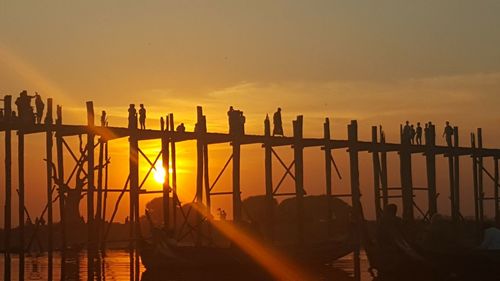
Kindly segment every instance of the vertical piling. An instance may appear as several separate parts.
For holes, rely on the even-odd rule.
[[[87,124],[88,128],[87,137],[87,185],[87,232],[88,230],[87,239],[87,275],[89,281],[94,280],[94,262],[96,245],[95,245],[94,208],[94,140],[95,136],[94,131],[94,110],[92,101],[88,101],[86,104],[87,114]]]
[[[483,158],[482,153],[480,153],[477,158],[478,158],[477,162],[478,166],[477,171],[478,169],[478,177],[477,175],[478,183],[478,203],[479,223],[482,224],[484,220],[484,197],[483,176]],[[477,132],[477,145],[479,150],[483,149],[482,134],[482,129],[478,127]]]
[[[175,198],[177,198],[177,190],[176,159],[176,143],[174,138],[172,137],[170,144],[171,146],[171,155],[172,177],[172,190],[174,201],[172,208],[173,220],[172,222],[174,231],[176,228],[176,221],[177,207],[175,202]],[[169,121],[170,127],[171,132],[175,132],[174,124],[174,117],[173,113],[170,113],[169,117]]]
[[[163,135],[161,139],[162,159],[162,168],[164,171],[164,177],[162,187],[163,194],[162,198],[163,202],[163,217],[164,229],[169,230],[170,228],[170,203],[169,199],[170,195],[169,176],[169,141],[167,136]],[[169,127],[168,117],[167,120],[167,132]]]
[[[359,149],[357,145],[358,139],[358,129],[356,120],[352,120],[348,127],[349,156],[350,169],[351,187],[352,204],[354,212],[354,218],[355,222],[358,226],[356,233],[360,233],[361,230],[360,225],[362,219],[361,216],[360,190],[359,171],[359,158],[358,153]],[[358,235],[356,238],[356,243],[355,248],[353,252],[354,258],[354,280],[357,281],[361,280],[360,271],[361,273],[360,264],[360,249],[361,239]]]
[[[413,206],[413,190],[412,181],[411,152],[409,151],[410,141],[409,136],[404,135],[404,133],[401,129],[401,147],[399,152],[400,162],[400,173],[402,190],[403,212],[403,220],[408,221],[413,221],[414,217]]]
[[[455,153],[453,157],[454,175],[454,201],[455,215],[457,221],[460,217],[460,174],[459,159],[459,155]],[[455,126],[453,135],[454,137],[454,147],[457,148],[459,147],[459,142],[458,127]]]
[[[100,233],[102,232],[103,224],[102,209],[103,211],[103,184],[104,162],[104,142],[102,136],[98,141],[99,145],[98,160],[97,183],[97,198],[96,202],[95,223],[96,226],[95,229],[96,249],[102,249],[102,244],[101,237]],[[99,266],[96,268],[100,268]]]
[[[330,122],[328,118],[325,118],[324,129],[324,137],[325,145],[324,143],[325,178],[327,206],[327,221],[328,225],[327,227],[328,235],[330,235],[333,229],[332,228],[333,207],[332,204],[332,160],[330,138],[331,140],[330,126]]]
[[[494,157],[494,202],[495,208],[494,212],[495,216],[495,221],[497,228],[500,224],[500,220],[499,199],[499,168],[498,157]]]
[[[53,145],[52,126],[53,122],[52,115],[52,100],[50,97],[47,101],[47,111],[45,120],[46,138],[46,158],[47,164],[46,169],[47,183],[47,216],[48,238],[48,280],[52,280],[53,276],[53,219],[52,196],[53,198],[52,189],[53,180],[52,159],[52,149]]]
[[[273,189],[272,166],[272,154],[271,133],[271,129],[269,117],[267,114],[264,124],[264,133],[266,140],[264,144],[265,156],[265,182],[266,200],[266,204],[267,224],[266,226],[268,238],[272,241],[274,241],[274,202]]]
[[[475,221],[477,230],[478,230],[479,223],[480,219],[479,214],[480,216],[479,207],[480,204],[479,201],[478,176],[478,164],[476,150],[476,138],[474,133],[471,133],[471,147],[473,148],[472,157],[473,186],[474,206]]]
[[[65,254],[65,250],[67,247],[65,208],[64,178],[63,145],[63,138],[59,132],[62,126],[62,106],[57,106],[56,113],[56,147],[57,167],[57,171],[59,202],[60,225],[61,231],[61,246],[62,250],[61,255],[62,262],[64,265],[66,255]],[[61,265],[61,279],[65,279],[65,267]]]
[[[11,150],[12,146],[11,142],[12,110],[11,104],[12,98],[9,94],[4,97],[4,110],[5,132],[5,188],[4,223],[4,280],[9,281],[11,280],[11,257],[10,253],[11,249],[11,230],[12,188],[12,157]]]
[[[435,144],[435,125],[429,124],[428,130],[425,137],[426,141],[426,146],[427,148],[425,153],[426,161],[427,186],[428,188],[428,207],[429,217],[431,217],[438,212],[437,201],[436,176],[436,167]]]
[[[203,160],[204,156],[203,151],[203,137],[205,132],[204,129],[206,127],[204,123],[204,118],[201,106],[197,106],[197,121],[195,130],[197,135],[197,169],[196,192],[196,203],[200,208],[203,203],[203,173],[204,171],[203,166],[204,162]],[[199,247],[202,243],[202,230],[201,226],[202,220],[202,215],[197,211],[197,232],[196,243]]]
[[[372,126],[372,145],[373,143],[372,159],[374,186],[375,211],[377,222],[380,218],[382,213],[381,203],[382,195],[381,197],[380,178],[380,166],[379,151],[375,149],[376,145],[378,142],[378,133],[377,126]]]
[[[388,181],[387,160],[387,153],[384,149],[380,154],[381,154],[380,159],[381,157],[381,176],[380,174],[382,193],[383,198],[382,202],[384,207],[388,204],[389,195],[388,188]],[[385,147],[384,146],[386,142],[385,138],[385,134],[383,131],[381,126],[379,127],[380,135],[380,141],[381,147]]]
[[[19,250],[19,280],[24,280],[25,256],[25,251],[24,253],[25,245],[25,235],[24,231],[25,219],[24,213],[25,203],[25,182],[24,159],[25,161],[24,152],[24,134],[22,129],[19,129],[17,133],[18,135],[18,192],[19,202],[18,206],[19,228]]]
[[[296,194],[297,214],[298,240],[300,246],[304,243],[304,220],[303,199],[305,191],[304,189],[303,166],[303,145],[302,141],[303,135],[303,116],[299,115],[297,119],[293,121],[293,132],[294,142],[293,146],[294,150],[295,172],[295,190]]]

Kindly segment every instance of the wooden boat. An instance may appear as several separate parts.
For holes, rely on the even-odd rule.
[[[229,268],[257,268],[259,267],[253,259],[243,251],[236,247],[204,247],[165,245],[165,243],[156,244],[143,240],[140,251],[141,257],[141,261],[147,270],[204,270],[208,269],[213,270]],[[336,240],[308,244],[302,247],[290,245],[288,246],[273,246],[274,250],[292,260],[299,262],[303,265],[318,265],[328,263],[347,255],[352,252],[354,245],[352,238],[347,240],[335,241]]]
[[[466,281],[471,280],[492,281],[496,281],[500,280],[500,250],[463,249],[445,252],[433,251],[407,246],[401,247],[399,251],[388,252],[377,248],[375,244],[365,244],[365,248],[373,274],[379,280],[389,281],[394,280],[455,280]]]

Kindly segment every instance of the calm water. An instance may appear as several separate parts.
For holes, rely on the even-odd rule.
[[[129,256],[127,251],[114,250],[116,251],[109,251],[103,261],[102,272],[103,272],[101,280],[129,280]],[[333,263],[331,268],[326,275],[318,280],[333,280],[337,281],[350,280],[353,272],[352,267],[352,256],[348,256]],[[25,276],[26,280],[47,280],[47,256],[42,256],[37,258],[27,257],[26,261]],[[78,280],[87,281],[87,260],[84,252],[70,259],[71,266],[68,270],[73,272],[72,277],[66,280]],[[365,255],[361,255],[362,277],[362,281],[371,281],[372,279],[367,271],[369,265]],[[55,252],[54,267],[54,280],[60,280],[61,272],[61,260],[59,254]],[[13,280],[18,280],[18,256],[13,256],[12,266],[13,266],[12,274]],[[0,278],[3,278],[3,253],[0,257]],[[141,266],[140,271],[142,276],[145,269]],[[168,280],[165,277],[158,280]]]

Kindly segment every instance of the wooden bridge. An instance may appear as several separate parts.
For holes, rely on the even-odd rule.
[[[25,205],[24,136],[30,134],[46,134],[47,207],[46,212],[48,232],[48,280],[53,278],[54,225],[53,218],[53,203],[58,202],[61,220],[64,229],[65,191],[76,170],[86,168],[84,172],[87,180],[87,221],[88,233],[97,235],[88,235],[87,244],[89,279],[93,276],[93,266],[99,248],[103,248],[106,238],[104,227],[107,192],[120,192],[120,197],[128,193],[130,200],[129,210],[130,226],[130,274],[131,280],[139,280],[137,242],[139,238],[139,194],[155,192],[142,189],[145,179],[141,181],[139,177],[139,155],[144,156],[150,165],[147,177],[161,154],[165,177],[162,193],[163,199],[164,226],[168,229],[176,226],[177,221],[170,221],[170,212],[177,212],[177,207],[171,206],[169,198],[177,204],[176,167],[176,143],[193,140],[197,142],[196,202],[205,206],[210,210],[211,195],[228,195],[232,197],[234,222],[242,220],[240,181],[240,149],[243,144],[262,144],[265,161],[265,191],[269,221],[266,226],[268,237],[273,237],[272,229],[274,196],[295,196],[297,200],[297,242],[305,243],[303,218],[304,176],[304,164],[303,157],[305,148],[314,147],[324,150],[325,175],[325,193],[329,198],[340,197],[350,199],[355,210],[361,207],[359,183],[359,152],[367,152],[373,156],[373,186],[377,219],[391,198],[402,198],[403,220],[410,222],[414,220],[416,210],[426,221],[438,211],[436,184],[436,155],[442,155],[448,158],[452,219],[458,223],[462,218],[460,212],[460,178],[459,161],[462,156],[472,157],[475,217],[478,224],[484,220],[484,200],[493,200],[495,205],[495,219],[500,220],[498,188],[499,184],[498,160],[500,156],[500,149],[482,148],[482,129],[477,129],[477,134],[472,134],[470,147],[459,146],[458,130],[455,126],[453,146],[438,146],[435,141],[435,127],[431,124],[423,145],[412,145],[402,137],[400,143],[387,143],[381,127],[372,126],[372,139],[368,141],[359,140],[357,122],[352,120],[347,126],[348,138],[344,140],[331,139],[329,119],[324,120],[324,138],[308,138],[303,136],[303,118],[299,115],[293,122],[293,137],[275,137],[271,135],[271,125],[268,117],[264,122],[264,135],[210,133],[207,128],[206,120],[201,107],[197,107],[197,120],[195,132],[179,132],[175,130],[173,113],[168,116],[166,130],[141,130],[132,127],[126,128],[96,125],[92,101],[87,103],[87,125],[68,125],[63,123],[62,107],[58,106],[53,120],[53,99],[47,99],[47,112],[44,124],[26,123],[12,116],[12,96],[4,96],[4,115],[0,123],[0,130],[5,134],[5,271],[4,280],[11,280],[12,178],[12,131],[18,132],[18,185],[20,245],[25,245],[24,225],[26,210]],[[125,137],[129,138],[129,176],[123,189],[108,189],[106,184],[108,163],[107,148],[111,141]],[[335,194],[332,185],[332,171],[336,166],[331,153],[336,149],[346,149],[349,155],[351,192],[347,194]],[[233,149],[231,156],[214,182],[210,183],[208,176],[208,152],[209,144],[229,143]],[[422,154],[426,160],[427,187],[414,187],[412,180],[412,158],[413,154]],[[387,154],[392,152],[399,153],[401,187],[388,187]],[[161,147],[159,156],[152,162],[141,150],[139,144],[140,140],[161,140]],[[232,162],[232,190],[228,192],[216,192],[212,190],[222,174]],[[64,139],[71,136],[86,136],[86,144],[78,156]],[[273,148],[278,146],[292,146],[294,159],[288,166]],[[277,186],[273,181],[272,157],[277,157],[285,172]],[[428,210],[423,210],[414,203],[414,193],[421,190],[427,193]],[[484,173],[495,183],[494,195],[491,199],[484,196],[483,185]],[[291,193],[279,193],[279,187],[287,175],[295,181],[295,191]],[[67,176],[63,162],[65,152],[75,160],[75,167]],[[196,243],[204,244],[200,226],[204,218],[200,215],[197,224],[191,228],[197,235]],[[25,253],[23,249],[20,253],[19,279],[24,280]],[[491,158],[494,162],[494,173],[487,171],[484,166],[484,158]],[[354,254],[356,277],[359,281],[359,245]],[[67,247],[65,231],[62,232],[62,248]],[[110,220],[112,222],[118,206],[118,200]],[[53,158],[54,139],[56,154],[55,162]],[[328,217],[332,217],[330,207]]]

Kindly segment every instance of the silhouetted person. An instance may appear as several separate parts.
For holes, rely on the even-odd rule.
[[[227,113],[228,117],[229,129],[229,134],[234,134],[236,130],[236,123],[237,118],[236,114],[237,114],[233,107],[234,106],[230,106],[230,107]]]
[[[416,131],[413,124],[410,127],[410,132],[411,144],[415,144]]]
[[[143,104],[140,104],[139,115],[140,130],[141,129],[146,129],[145,123],[146,121],[146,109],[145,109]]]
[[[137,129],[137,112],[134,104],[130,104],[129,106],[128,113],[128,125],[129,129]]]
[[[284,136],[281,113],[281,108],[278,108],[276,112],[273,115],[273,126],[274,124],[273,131],[273,136],[277,136],[276,135],[280,136]]]
[[[416,135],[416,142],[419,146],[420,145],[422,144],[422,140],[423,128],[421,126],[420,122],[417,122]]]
[[[19,94],[21,95],[16,99],[15,103],[17,107],[17,110],[19,118],[24,124],[34,124],[35,122],[35,118],[33,110],[33,108],[31,105],[31,99],[35,97],[36,96],[29,96],[27,92],[28,91],[23,91]]]
[[[429,144],[430,142],[430,131],[429,124],[427,123],[425,123],[424,131],[425,143],[425,144]]]
[[[40,95],[36,92],[35,93],[35,99],[36,117],[37,123],[40,124],[43,116],[44,108],[45,106],[43,101]]]
[[[176,129],[177,133],[178,132],[184,133],[185,131],[185,127],[184,123],[182,123],[178,125]]]
[[[244,135],[245,133],[245,125],[246,119],[244,115],[243,116],[243,112],[238,110],[238,117],[239,133],[240,135]]]
[[[452,138],[454,131],[452,127],[450,125],[449,121],[446,121],[446,125],[444,129],[443,136],[444,137],[446,138],[446,142],[449,147],[452,147]]]
[[[160,127],[161,131],[164,131],[165,127],[165,121],[163,117],[160,117]]]
[[[402,133],[403,137],[402,138],[404,143],[408,143],[410,142],[411,134],[411,128],[408,120],[407,122],[406,120],[405,125],[403,128],[403,132]]]
[[[100,119],[102,128],[103,127],[107,126],[107,115],[106,111],[103,110],[101,114],[101,118]]]

